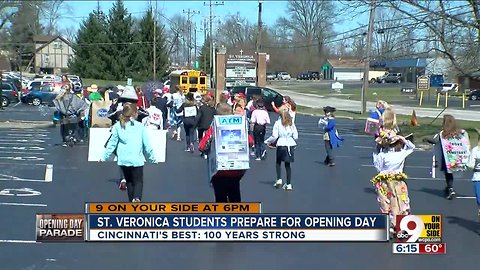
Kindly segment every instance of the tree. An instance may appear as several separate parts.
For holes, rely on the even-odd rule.
[[[317,70],[321,64],[326,58],[327,51],[326,47],[326,43],[333,32],[333,24],[335,21],[335,7],[332,1],[295,0],[294,0],[289,0],[287,7],[287,12],[288,16],[279,20],[278,23],[287,30],[289,30],[290,38],[297,40],[296,48],[302,48],[305,52],[301,54],[303,59],[303,65],[305,68]]]
[[[243,17],[237,12],[235,15],[227,15],[227,19],[224,20],[219,26],[217,32],[217,44],[221,44],[225,46],[227,50],[235,48],[241,48],[245,50],[245,48],[255,48],[256,38],[258,32],[256,26],[249,23],[247,19]]]
[[[33,38],[35,35],[39,35],[43,33],[43,28],[40,22],[40,13],[43,2],[31,1],[20,1],[17,5],[17,10],[11,20],[11,24],[9,30],[10,42],[14,44],[13,48],[18,58],[18,53],[22,54],[33,55],[35,49],[33,43]],[[22,60],[21,66],[25,64]]]
[[[132,64],[135,51],[132,44],[134,37],[132,29],[133,25],[133,20],[124,5],[123,0],[117,0],[113,5],[109,12],[107,23],[108,27],[107,32],[107,36],[108,40],[111,44],[107,47],[107,51],[110,58],[108,64],[109,75],[106,79],[121,80],[125,80],[128,75],[132,73]]]
[[[58,34],[60,32],[57,26],[58,20],[65,14],[69,14],[73,13],[72,8],[67,4],[65,0],[53,0],[47,1],[42,5],[42,12],[41,16],[45,23],[45,33],[48,35]]]
[[[89,18],[83,21],[78,31],[75,42],[72,45],[75,52],[75,56],[69,63],[69,69],[80,76],[85,78],[104,79],[109,76],[108,63],[109,58],[107,55],[107,45],[105,45],[107,41],[105,15],[101,11],[99,12],[95,10],[89,14]]]
[[[174,14],[169,20],[169,28],[166,34],[167,36],[167,48],[168,55],[172,56],[172,62],[181,63],[187,62],[187,40],[186,40],[188,25],[186,17],[185,17],[180,14]]]
[[[153,78],[153,46],[155,40],[156,42],[156,59],[155,63],[156,77],[160,78],[164,77],[167,69],[168,61],[168,57],[166,49],[166,42],[163,27],[157,22],[156,24],[153,14],[153,10],[150,8],[144,16],[138,23],[138,30],[135,36],[136,45],[135,48],[135,53],[133,61],[133,69],[131,75],[135,80],[142,81],[146,81],[149,79]],[[156,37],[154,41],[154,31],[156,33]],[[156,26],[156,31],[153,30]]]
[[[209,72],[211,68],[210,63],[210,36],[207,36],[207,37],[202,47],[201,48],[197,61],[198,61],[200,66],[200,70],[201,70],[205,72]]]
[[[11,22],[11,21],[15,14],[16,13],[17,3],[10,1],[3,0],[1,1],[0,2],[0,30],[2,30],[7,23]]]

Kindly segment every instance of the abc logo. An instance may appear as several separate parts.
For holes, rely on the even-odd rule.
[[[424,225],[423,221],[420,217],[413,215],[406,216],[401,216],[397,217],[401,219],[399,223],[397,219],[397,240],[401,242],[408,242],[413,243],[417,241],[424,229]]]
[[[397,233],[397,239],[401,240],[405,240],[409,238],[411,236],[404,230],[403,230]]]
[[[108,113],[108,110],[104,108],[101,108],[97,110],[97,116],[99,117],[103,117],[103,118],[107,117]]]

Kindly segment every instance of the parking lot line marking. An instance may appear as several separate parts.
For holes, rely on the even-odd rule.
[[[0,205],[11,206],[22,206],[39,207],[47,207],[47,205],[45,204],[36,204],[20,203],[0,203]]]
[[[40,243],[35,241],[29,240],[8,240],[0,239],[0,243],[13,243],[30,244],[40,244]]]
[[[45,182],[52,182],[53,180],[53,164],[47,164],[45,170]]]
[[[40,152],[31,152],[33,151],[25,152],[20,151],[14,152],[16,151],[10,151],[6,152],[2,151],[2,154],[28,154],[33,155],[31,154],[38,155],[47,155],[50,153]]]
[[[0,181],[12,181],[29,182],[50,182],[52,181],[47,181],[44,179],[30,179],[14,178],[15,179],[11,178],[0,178]]]
[[[26,163],[6,162],[0,162],[0,165],[4,165],[17,166],[44,166],[47,164],[43,163],[30,163],[24,164]]]
[[[458,196],[454,198],[463,199],[476,199],[476,197],[464,196]]]

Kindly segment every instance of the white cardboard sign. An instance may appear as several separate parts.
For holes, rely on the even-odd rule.
[[[94,162],[98,162],[102,157],[104,153],[105,149],[105,145],[110,136],[110,128],[91,128],[90,131],[88,155],[88,161]],[[158,162],[166,162],[166,140],[167,130],[158,130],[146,129],[147,135],[156,157]],[[115,155],[112,155],[108,161],[115,161],[117,160]]]

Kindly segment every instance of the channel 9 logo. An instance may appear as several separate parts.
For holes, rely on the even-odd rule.
[[[442,215],[400,215],[396,217],[396,238],[397,242],[404,243],[437,243],[442,242]]]

